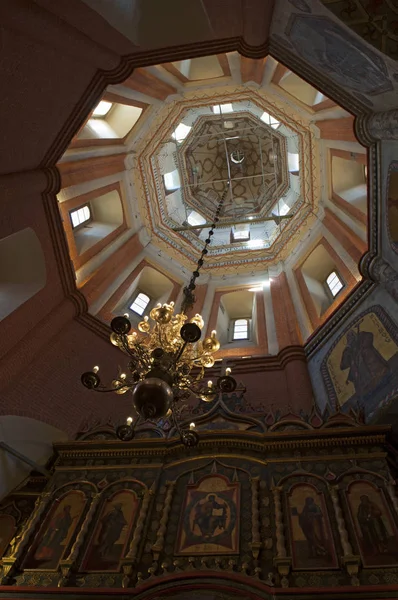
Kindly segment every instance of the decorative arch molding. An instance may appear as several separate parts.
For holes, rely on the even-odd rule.
[[[167,576],[160,581],[156,581],[142,586],[143,590],[137,595],[136,600],[160,600],[164,598],[170,600],[185,600],[188,594],[192,600],[273,600],[275,588],[263,583],[258,583],[251,578],[234,572],[231,567],[227,575],[218,573],[211,569],[202,571],[199,576],[196,570],[190,574],[182,573]],[[175,589],[177,595],[171,595]]]

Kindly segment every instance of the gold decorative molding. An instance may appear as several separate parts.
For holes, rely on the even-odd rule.
[[[251,546],[252,552],[254,559],[258,558],[261,547],[262,546],[260,538],[259,505],[258,493],[259,481],[259,477],[252,477],[251,480],[252,508],[252,539]]]
[[[163,549],[164,543],[164,539],[166,531],[167,524],[170,511],[172,498],[176,482],[177,481],[168,481],[167,484],[167,491],[164,503],[162,516],[160,521],[160,525],[157,533],[157,537],[155,543],[152,547],[152,550],[154,558],[157,562],[160,553]]]
[[[332,501],[343,551],[343,555],[341,561],[347,572],[351,578],[352,585],[359,585],[359,581],[357,576],[361,560],[359,556],[353,554],[353,550],[348,537],[348,533],[340,504],[340,501],[337,486],[333,486],[329,486],[329,490]]]
[[[291,558],[287,556],[285,541],[283,517],[282,516],[281,498],[282,488],[275,485],[272,490],[274,500],[276,533],[276,545],[277,555],[274,559],[273,562],[278,571],[278,572],[281,577],[281,583],[282,587],[288,587],[289,585],[288,577],[291,566]]]
[[[146,517],[148,510],[150,500],[154,493],[153,489],[146,489],[143,495],[143,499],[140,511],[135,528],[133,538],[132,538],[128,552],[125,557],[121,562],[121,566],[123,571],[122,587],[125,588],[129,587],[133,571],[133,568],[137,561],[139,545],[141,540]],[[142,573],[137,573],[137,585],[138,585],[142,576]]]
[[[37,498],[35,505],[35,508],[27,522],[21,535],[15,545],[12,555],[8,557],[3,558],[3,574],[2,585],[5,585],[11,575],[17,566],[22,555],[24,549],[28,543],[38,523],[52,496],[52,492],[46,492]]]
[[[384,446],[390,428],[385,426],[361,426],[353,428],[311,430],[281,431],[261,434],[254,432],[241,432],[235,431],[234,434],[226,433],[221,437],[211,433],[203,432],[198,447],[202,449],[209,448],[211,452],[214,446],[258,451],[260,453],[285,450],[317,449],[317,448],[353,446]],[[76,470],[73,466],[62,467],[62,459],[72,460],[77,459],[107,458],[160,457],[168,457],[178,453],[184,448],[178,438],[172,438],[166,442],[162,440],[147,439],[125,443],[122,447],[119,441],[102,441],[102,447],[97,443],[76,441],[69,444],[55,444],[55,448],[59,455],[55,469]],[[267,456],[267,461],[276,460]],[[386,453],[380,453],[380,457],[384,457]]]
[[[89,509],[87,513],[81,528],[72,547],[68,557],[64,560],[61,560],[59,567],[61,574],[58,584],[58,587],[63,587],[66,583],[71,571],[74,566],[88,530],[90,524],[96,511],[102,495],[99,493],[94,495]]]

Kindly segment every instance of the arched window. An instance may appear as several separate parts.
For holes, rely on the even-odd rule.
[[[341,290],[344,286],[344,285],[337,272],[336,271],[332,271],[328,276],[326,280],[326,283],[333,297],[335,297]]]
[[[130,306],[130,309],[136,313],[140,316],[142,316],[144,312],[150,301],[150,297],[145,294],[141,292],[136,296],[136,297],[133,302]]]
[[[236,319],[234,322],[233,337],[233,341],[238,340],[244,340],[248,339],[249,335],[249,323],[248,319]]]

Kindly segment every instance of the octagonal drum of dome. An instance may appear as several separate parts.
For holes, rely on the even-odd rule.
[[[226,116],[199,117],[176,153],[182,152],[179,160],[180,178],[187,184],[182,186],[183,199],[187,206],[202,213],[211,222],[222,193],[227,192],[220,215],[221,227],[223,222],[248,218],[258,218],[266,216],[273,207],[276,197],[281,198],[288,189],[289,182],[285,146],[285,138],[263,122],[254,118],[249,114],[244,112]]]
[[[158,110],[149,128],[134,141],[135,155],[131,174],[143,221],[156,244],[175,254],[184,264],[191,265],[199,256],[221,198],[225,196],[219,220],[206,261],[209,266],[236,271],[250,263],[252,268],[261,268],[264,263],[276,262],[287,256],[293,240],[297,240],[314,222],[319,201],[318,176],[319,148],[311,127],[295,109],[278,97],[242,87],[239,91],[224,97],[220,92],[185,95],[183,101],[176,100]]]

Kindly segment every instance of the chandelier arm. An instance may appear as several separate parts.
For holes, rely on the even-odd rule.
[[[110,388],[100,387],[93,388],[95,392],[106,393],[115,392],[119,390],[127,387],[131,388],[135,386],[136,385],[135,383],[131,385],[129,384],[123,383],[125,384],[119,385],[120,386]]]
[[[180,347],[174,360],[174,364],[175,366],[182,355],[188,343],[189,342],[184,342]]]
[[[130,356],[134,358],[136,357],[136,355],[132,353],[131,349],[129,345],[127,336],[126,335],[122,335],[120,336],[122,344],[123,347]]]

